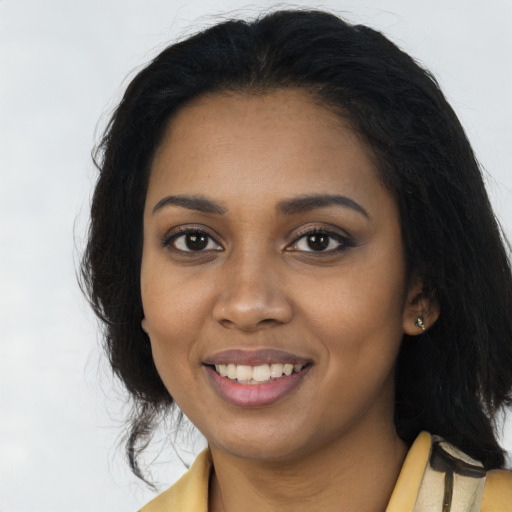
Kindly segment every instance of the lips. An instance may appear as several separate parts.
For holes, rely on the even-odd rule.
[[[262,349],[253,351],[241,350],[228,350],[215,354],[207,359],[203,365],[214,389],[221,398],[233,405],[241,407],[260,407],[270,405],[285,397],[299,386],[312,367],[312,362],[295,354],[273,349]]]

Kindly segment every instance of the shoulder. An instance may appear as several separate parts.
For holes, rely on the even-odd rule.
[[[475,460],[438,436],[432,436],[432,447],[428,467],[437,472],[445,472],[445,497],[447,480],[451,481],[451,489],[449,493],[453,501],[453,505],[458,504],[464,504],[469,507],[468,510],[479,510],[483,512],[512,512],[512,472],[505,470],[495,470],[485,471],[481,463]]]
[[[492,470],[487,472],[481,511],[484,512],[512,512],[512,472],[504,470]]]
[[[480,464],[473,461],[452,446],[445,442],[439,443],[440,439],[435,437],[432,443],[430,434],[422,433],[408,455],[391,501],[387,511],[399,511],[412,510],[425,499],[429,501],[433,498],[432,491],[437,485],[432,486],[428,484],[429,475],[442,474],[452,471],[457,475],[452,484],[468,477],[479,487],[478,482],[483,485],[483,493],[479,493],[481,498],[481,512],[512,512],[512,472],[504,470],[483,471]],[[207,512],[208,504],[208,485],[211,463],[209,451],[205,450],[199,455],[189,471],[174,485],[143,507],[140,512]],[[439,445],[443,448],[441,452],[444,463],[439,467],[440,460],[434,461],[440,455],[435,453]],[[445,478],[439,488],[445,496]],[[458,493],[455,488],[449,494],[455,498]],[[422,499],[422,491],[428,491]],[[445,458],[447,454],[452,455],[449,459]],[[432,448],[436,448],[433,454]]]
[[[450,510],[466,510],[486,512],[512,512],[512,473],[504,470],[485,471],[481,463],[473,459],[439,436],[433,436],[423,431],[412,446],[406,458],[386,512],[409,512],[423,510],[442,511],[447,504]]]
[[[211,468],[211,458],[208,450],[204,450],[198,456],[189,470],[174,485],[151,501],[140,510],[140,512],[207,512],[208,505],[208,490],[209,476]]]

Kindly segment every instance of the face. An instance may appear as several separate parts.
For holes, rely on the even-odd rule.
[[[353,432],[393,423],[393,370],[403,332],[409,330],[414,314],[406,285],[405,267],[398,212],[393,197],[382,184],[367,147],[340,118],[313,101],[304,91],[281,90],[263,95],[221,94],[206,96],[183,108],[172,120],[154,158],[145,207],[141,286],[144,314],[143,327],[149,336],[155,363],[164,384],[182,410],[202,432],[213,448],[243,457],[282,460],[317,450]]]

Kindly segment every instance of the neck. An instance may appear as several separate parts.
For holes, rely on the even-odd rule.
[[[210,498],[209,511],[214,512],[232,512],[242,510],[246,512],[268,512],[277,510],[281,512],[321,510],[327,512],[343,510],[362,510],[370,512],[384,512],[397,479],[407,451],[405,444],[399,439],[393,426],[388,428],[377,428],[349,433],[311,453],[292,457],[285,461],[257,461],[240,458],[214,447],[210,446],[215,470],[210,483]]]

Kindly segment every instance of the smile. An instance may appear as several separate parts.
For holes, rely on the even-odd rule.
[[[218,353],[208,358],[203,364],[209,381],[216,394],[226,402],[237,407],[249,408],[269,406],[281,400],[299,388],[313,366],[312,361],[290,353],[272,349],[261,349],[259,350],[229,350]]]
[[[219,364],[215,365],[215,370],[219,375],[242,384],[255,385],[270,382],[273,380],[292,375],[292,373],[299,373],[305,365],[301,364],[285,363],[264,364],[256,366],[244,365],[236,365],[237,364]]]

